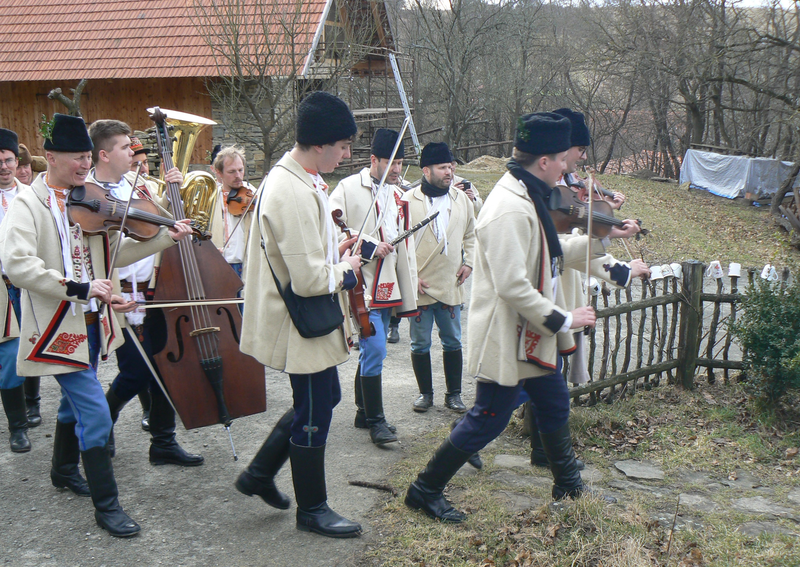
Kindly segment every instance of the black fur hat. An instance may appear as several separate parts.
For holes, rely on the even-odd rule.
[[[559,114],[570,120],[571,126],[571,146],[591,146],[591,140],[590,132],[586,123],[584,114],[568,108],[562,108],[552,112]]]
[[[315,91],[307,96],[300,104],[297,111],[296,134],[296,140],[299,144],[318,146],[329,144],[350,138],[356,134],[357,128],[353,115],[346,103],[339,98],[324,91]]]
[[[371,154],[379,158],[389,159],[399,136],[399,132],[390,129],[382,128],[376,131],[372,141]],[[394,159],[404,159],[404,143],[401,141]]]
[[[455,159],[446,143],[442,142],[431,142],[424,147],[421,152],[419,167],[420,168],[443,163],[452,163]]]
[[[93,144],[87,130],[84,120],[80,117],[60,114],[56,113],[53,117],[52,122],[52,126],[49,137],[45,139],[44,145],[44,149],[48,151],[67,152],[85,152],[93,150]]]
[[[554,154],[566,151],[573,145],[571,141],[571,125],[569,119],[559,114],[544,112],[538,112],[522,116],[518,119],[515,136],[514,147],[522,151],[536,156]]]
[[[0,150],[8,150],[15,154],[15,156],[19,157],[19,149],[18,136],[14,131],[3,128],[0,128]]]

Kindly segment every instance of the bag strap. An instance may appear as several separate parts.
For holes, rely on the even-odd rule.
[[[261,200],[259,200],[259,210],[256,211],[259,234],[260,240],[260,244],[266,258],[272,274],[279,294],[286,304],[286,301],[279,281],[271,265],[266,248],[261,228],[260,209]]]

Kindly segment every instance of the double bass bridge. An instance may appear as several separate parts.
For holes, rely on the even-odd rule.
[[[189,336],[192,337],[196,337],[204,334],[217,333],[221,331],[220,327],[206,327],[202,328],[196,329],[190,331]]]

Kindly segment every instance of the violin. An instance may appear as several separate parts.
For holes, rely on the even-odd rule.
[[[588,229],[588,204],[579,199],[578,195],[568,187],[558,186],[555,190],[560,190],[560,205],[550,212],[558,233],[569,233],[574,228]],[[593,202],[592,210],[592,236],[598,238],[604,238],[610,234],[613,227],[622,227],[624,223],[613,216],[613,210],[609,204],[603,200]]]
[[[588,195],[589,191],[584,180],[574,175],[570,175],[569,179],[572,181],[568,185],[577,191],[579,199],[584,202],[588,202]],[[606,198],[614,200],[614,193],[602,187],[595,178],[594,185],[594,192],[593,197],[595,201],[604,201]]]
[[[231,215],[238,216],[242,215],[248,208],[255,197],[254,191],[244,186],[239,188],[231,189],[227,197],[226,202],[228,211]],[[252,206],[249,210],[253,210]]]
[[[119,230],[126,210],[127,201],[116,198],[106,188],[88,181],[85,185],[74,187],[69,193],[67,200],[68,219],[72,225],[79,224],[84,232],[89,235],[97,235],[113,230]],[[132,199],[123,231],[126,236],[138,241],[147,241],[157,236],[161,226],[171,227],[177,224],[175,220],[160,215],[158,206],[146,199]],[[192,229],[196,237],[207,241],[211,235],[197,229],[192,222]]]
[[[358,282],[354,289],[347,290],[348,294],[351,311],[358,325],[361,338],[367,338],[373,336],[375,333],[374,325],[369,321],[369,310],[366,304],[365,284],[363,278],[363,274],[359,271],[357,276]],[[338,208],[331,213],[335,224],[339,227],[346,236],[350,238],[350,230],[342,219],[343,211]]]

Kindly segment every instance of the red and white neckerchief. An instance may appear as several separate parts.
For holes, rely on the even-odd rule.
[[[327,193],[328,186],[324,181],[317,171],[304,168],[307,173],[311,176],[314,186],[316,194],[320,202],[326,221],[326,235],[328,243],[326,258],[326,264],[331,266],[340,262],[337,237]],[[336,283],[333,270],[329,270],[329,292],[333,293],[336,288]]]

